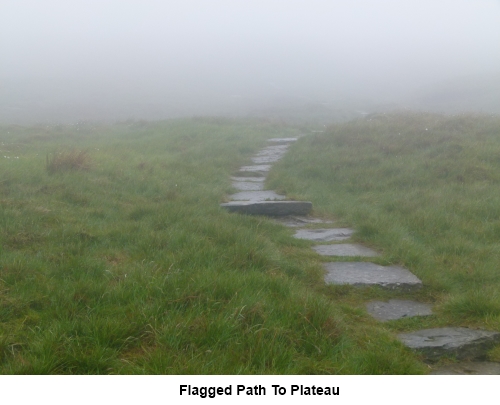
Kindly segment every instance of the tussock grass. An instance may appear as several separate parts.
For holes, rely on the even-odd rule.
[[[46,169],[49,174],[74,170],[78,171],[81,170],[90,170],[90,156],[88,151],[81,150],[77,150],[73,149],[74,150],[52,153],[54,154],[47,154],[46,159]]]
[[[323,133],[302,138],[275,168],[269,180],[270,187],[279,186],[287,193],[300,195],[314,202],[316,211],[335,216],[356,229],[354,239],[382,252],[380,260],[386,264],[399,264],[407,267],[421,279],[426,287],[413,297],[434,304],[436,315],[431,318],[411,321],[411,328],[451,325],[500,329],[500,303],[498,293],[500,286],[500,252],[498,243],[500,220],[500,117],[471,114],[448,116],[426,113],[399,112],[379,115],[333,126]],[[378,292],[348,289],[343,296],[336,295],[339,301],[362,308],[367,299],[379,297],[395,297]],[[393,330],[408,330],[409,320],[389,323]]]
[[[0,159],[0,372],[6,374],[206,374],[422,373],[424,369],[413,356],[402,350],[389,334],[364,315],[341,306],[318,289],[322,282],[321,265],[305,243],[291,237],[291,231],[266,219],[231,214],[219,208],[219,203],[232,189],[229,177],[272,137],[297,135],[297,130],[273,123],[200,118],[162,122],[123,123],[107,126],[0,128],[0,138],[20,159]],[[44,170],[46,154],[54,150],[85,151],[92,159],[91,170],[60,169],[55,176]],[[379,355],[372,350],[378,342],[383,342]],[[392,358],[391,362],[378,360]]]

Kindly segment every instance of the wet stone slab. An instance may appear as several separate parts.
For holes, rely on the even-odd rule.
[[[500,363],[492,362],[460,362],[458,363],[450,364],[434,368],[430,373],[432,375],[500,375]]]
[[[409,333],[399,334],[398,337],[406,346],[422,354],[430,362],[435,361],[444,356],[454,357],[460,360],[480,360],[485,358],[486,352],[500,342],[500,333],[495,331],[490,331],[456,327],[447,327],[443,328],[427,329]]]
[[[337,244],[335,245],[317,245],[312,248],[319,254],[325,256],[333,256],[356,257],[375,257],[380,255],[371,249],[357,244]]]
[[[395,320],[403,318],[418,316],[425,316],[432,315],[431,305],[409,300],[404,300],[392,299],[387,302],[377,301],[369,302],[366,306],[368,313],[378,320],[383,321]]]
[[[243,191],[260,191],[264,189],[264,185],[263,182],[247,181],[232,181],[232,186],[238,190]]]
[[[328,224],[334,222],[329,220],[324,220],[317,218],[305,217],[291,216],[287,216],[289,217],[277,218],[276,217],[275,221],[285,226],[290,227],[302,227],[311,224]]]
[[[352,235],[354,231],[348,228],[333,228],[329,229],[302,229],[297,231],[294,235],[295,238],[300,239],[304,239],[314,241],[321,241],[325,242],[330,241],[339,241],[348,239]]]
[[[287,197],[278,194],[270,190],[264,191],[244,191],[230,195],[229,198],[233,201],[254,201],[279,200],[283,200]]]
[[[378,286],[385,289],[405,291],[411,291],[416,290],[422,287],[422,282],[413,274],[410,271],[399,266],[382,266],[367,262],[333,262],[323,264],[326,271],[325,280],[326,284],[332,284],[341,285],[345,284],[362,287],[373,286]]]
[[[308,201],[232,201],[232,202],[220,204],[221,207],[231,212],[253,215],[275,216],[304,215],[309,214],[312,209],[312,203]]]
[[[264,177],[256,177],[246,176],[242,177],[232,176],[231,179],[236,182],[258,182],[262,183],[266,180],[265,179]]]
[[[271,165],[261,164],[263,165],[258,165],[242,166],[237,174],[240,176],[250,176],[250,177],[254,176],[256,177],[265,176],[270,169],[271,169]]]
[[[252,162],[258,165],[259,164],[273,163],[276,162],[282,158],[282,155],[276,155],[272,156],[256,156],[251,158]]]
[[[277,161],[281,159],[288,149],[288,145],[274,145],[263,149],[259,152],[251,159],[253,163],[258,164],[272,163]]]

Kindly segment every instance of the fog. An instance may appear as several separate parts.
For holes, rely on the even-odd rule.
[[[473,110],[500,113],[500,0],[299,0],[185,0],[181,1],[165,0],[2,0],[0,6],[0,123],[70,122],[81,120],[113,121],[131,119],[162,119],[181,116],[206,115],[263,115],[291,111],[314,111],[323,117],[346,117],[383,108],[412,108],[448,111]]]

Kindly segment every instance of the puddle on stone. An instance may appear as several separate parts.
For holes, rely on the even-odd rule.
[[[363,257],[375,257],[380,255],[371,249],[361,245],[353,244],[337,244],[335,245],[318,245],[311,247],[319,254],[325,256],[335,256],[354,257],[358,256]]]
[[[373,301],[366,304],[366,306],[368,313],[378,320],[383,321],[395,320],[408,317],[432,315],[431,305],[409,300],[404,300],[392,299],[387,302],[377,301]]]
[[[294,237],[300,239],[304,239],[314,241],[339,241],[348,239],[352,235],[354,231],[348,228],[332,228],[330,229],[302,229],[297,231],[294,235]]]

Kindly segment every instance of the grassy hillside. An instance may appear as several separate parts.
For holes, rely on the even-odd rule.
[[[0,137],[0,372],[4,374],[115,374],[119,373],[176,374],[296,373],[399,374],[424,372],[424,366],[383,328],[361,311],[345,304],[323,288],[320,262],[304,241],[293,239],[291,231],[266,219],[229,214],[218,205],[231,190],[230,175],[272,137],[297,135],[296,129],[264,123],[209,119],[194,119],[153,123],[135,122],[106,126],[80,125],[51,127],[1,127]]]
[[[415,318],[388,323],[387,328],[393,331],[414,330],[418,328],[451,325],[500,330],[500,118],[496,116],[465,115],[445,116],[422,113],[396,113],[379,115],[330,127],[326,132],[302,138],[275,168],[269,180],[270,185],[288,194],[314,201],[316,212],[336,216],[344,224],[356,228],[355,239],[382,252],[381,263],[404,265],[420,278],[426,287],[413,298],[434,304],[435,315],[421,320]],[[378,297],[396,297],[371,289],[363,290],[332,286],[329,291],[336,301],[362,308],[367,299]],[[493,359],[500,359],[500,349],[491,353]]]

